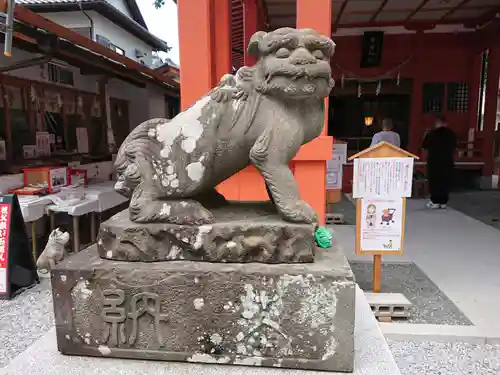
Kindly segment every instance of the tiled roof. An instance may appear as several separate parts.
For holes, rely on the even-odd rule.
[[[16,3],[28,6],[31,5],[52,5],[67,4],[90,3],[94,3],[105,2],[111,5],[105,0],[15,0]],[[140,24],[142,26],[147,29],[147,26],[144,20],[135,0],[124,0],[129,9],[132,15],[133,20]]]

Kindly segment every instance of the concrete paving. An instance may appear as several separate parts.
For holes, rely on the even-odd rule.
[[[56,374],[73,375],[130,375],[134,374],[163,375],[209,375],[213,374],[224,375],[310,375],[315,374],[336,375],[332,373],[268,368],[240,367],[217,365],[205,365],[180,363],[110,359],[68,356],[61,355],[57,350],[55,335],[55,329],[51,329],[42,337],[24,352],[12,360],[7,366],[0,370],[0,375],[52,375]],[[363,292],[358,289],[356,295],[355,357],[355,370],[353,375],[400,375],[400,372],[367,302]]]
[[[429,210],[425,208],[426,200],[408,200],[404,254],[400,256],[386,256],[383,260],[387,262],[415,262],[427,275],[453,302],[479,330],[480,336],[496,338],[500,336],[500,321],[497,314],[500,309],[500,273],[498,269],[500,262],[500,231],[453,209],[441,210]],[[356,256],[354,252],[355,226],[334,226],[334,240],[338,241],[350,260],[371,260],[371,256]]]

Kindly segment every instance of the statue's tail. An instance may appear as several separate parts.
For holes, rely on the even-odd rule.
[[[144,122],[134,128],[124,141],[118,152],[114,166],[117,173],[117,182],[115,185],[115,190],[122,195],[130,198],[134,190],[142,180],[143,176],[140,170],[137,166],[136,160],[139,155],[145,160],[151,161],[153,155],[158,155],[161,149],[159,142],[151,134],[156,128],[159,123],[164,123],[170,121],[166,119],[153,119]]]

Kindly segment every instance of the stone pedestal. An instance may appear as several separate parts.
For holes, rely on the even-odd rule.
[[[214,224],[199,226],[170,224],[164,223],[135,223],[130,220],[128,209],[116,214],[100,226],[98,241],[99,254],[103,258],[115,260],[149,262],[169,260],[185,260],[217,262],[244,262],[287,263],[314,262],[314,224],[301,224],[285,222],[278,215],[274,206],[270,203],[248,203],[232,202],[224,206],[212,210],[215,220]]]
[[[353,370],[354,352],[355,285],[352,272],[342,252],[337,249],[316,249],[315,263],[279,264],[275,265],[254,263],[240,264],[183,261],[144,263],[105,260],[100,258],[94,245],[68,259],[53,269],[52,279],[58,348],[64,354],[244,365],[282,367],[348,372]]]

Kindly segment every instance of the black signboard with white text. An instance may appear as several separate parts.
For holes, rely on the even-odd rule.
[[[380,31],[373,31],[369,32],[365,32],[363,36],[362,43],[362,53],[360,65],[361,68],[369,68],[376,67],[380,66],[382,57],[383,45],[384,33]]]
[[[26,231],[25,225],[19,203],[16,195],[8,194],[6,195],[0,195],[0,299],[10,299],[17,294],[39,282],[34,259],[32,257],[29,240]]]

